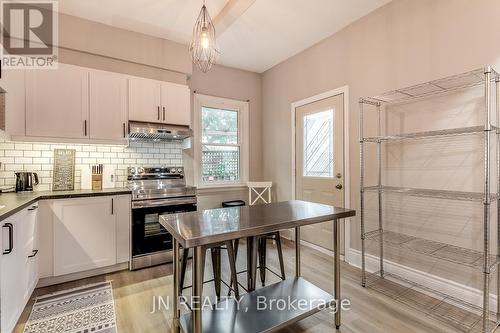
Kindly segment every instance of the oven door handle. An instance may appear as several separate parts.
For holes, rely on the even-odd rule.
[[[176,198],[174,199],[154,200],[150,200],[138,201],[132,202],[132,209],[147,208],[152,207],[169,206],[183,204],[196,204],[197,202],[196,198]]]

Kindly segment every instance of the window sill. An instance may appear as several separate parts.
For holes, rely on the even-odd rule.
[[[247,190],[248,188],[246,184],[247,183],[236,183],[234,184],[221,184],[205,185],[201,185],[197,186],[197,193],[200,194],[205,194],[213,192],[223,192],[241,190]]]

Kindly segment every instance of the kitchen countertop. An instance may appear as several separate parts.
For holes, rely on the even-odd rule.
[[[164,215],[160,216],[160,223],[184,248],[188,248],[212,244],[225,241],[268,233],[322,222],[355,216],[355,210],[297,200],[258,205],[212,209],[200,211]]]
[[[86,197],[105,196],[131,194],[131,190],[127,188],[114,188],[112,189],[105,189],[97,191],[89,190],[59,191],[37,191],[29,192],[7,193],[0,194],[0,206],[6,206],[0,209],[0,221],[22,210],[32,204],[40,200],[57,199],[62,199]]]

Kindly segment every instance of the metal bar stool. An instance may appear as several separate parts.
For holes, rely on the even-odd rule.
[[[266,274],[266,270],[268,270],[279,277],[283,280],[286,278],[285,273],[281,239],[279,231],[254,237],[247,238],[247,287],[248,291],[255,290],[256,281],[255,280],[257,268],[259,269],[262,286],[265,286]],[[271,194],[272,182],[249,182],[247,183],[249,190],[249,204],[253,205],[257,203],[271,203]],[[266,260],[267,260],[267,240],[272,240],[276,242],[280,267],[280,275],[267,268]],[[239,244],[239,240],[235,240],[234,249],[236,259],[238,254]],[[238,207],[244,205],[244,201],[239,201]],[[255,264],[258,257],[259,265]]]
[[[239,298],[239,291],[238,284],[233,281],[237,281],[236,260],[233,244],[230,240],[225,242],[209,246],[202,248],[206,255],[206,250],[210,250],[211,254],[212,266],[214,278],[208,281],[204,281],[203,283],[214,282],[217,300],[219,300],[221,295],[221,285],[224,283],[229,289],[234,291],[236,298]],[[221,250],[223,249],[227,250],[229,259],[229,263],[231,274],[230,286],[223,282],[221,272]],[[181,291],[190,287],[184,287],[185,278],[187,269],[187,264],[189,256],[189,249],[184,249],[182,255],[180,285]],[[202,265],[203,269],[201,273],[203,277],[206,257],[203,257],[203,261]]]

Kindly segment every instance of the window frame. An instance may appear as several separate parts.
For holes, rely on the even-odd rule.
[[[194,173],[194,184],[199,188],[210,188],[233,187],[238,187],[245,186],[248,181],[249,167],[249,117],[248,112],[250,103],[242,101],[219,97],[199,94],[194,93]],[[203,182],[202,177],[202,127],[201,116],[203,107],[209,108],[230,110],[238,112],[238,145],[229,145],[232,146],[239,146],[240,152],[239,174],[240,178],[238,181]]]

